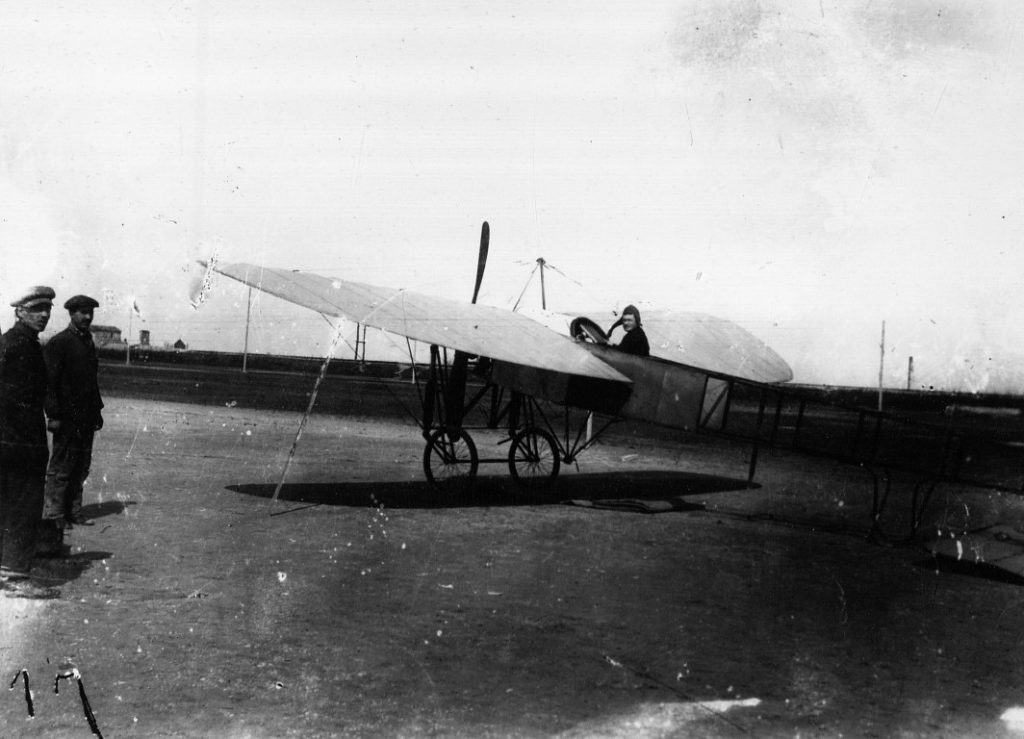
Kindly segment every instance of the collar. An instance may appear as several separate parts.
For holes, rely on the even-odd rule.
[[[80,329],[72,323],[68,323],[68,331],[86,341],[92,341],[91,330],[84,330],[84,331]]]
[[[39,332],[35,331],[20,321],[16,321],[10,330],[17,332],[33,339],[38,339]]]

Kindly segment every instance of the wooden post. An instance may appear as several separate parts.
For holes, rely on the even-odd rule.
[[[910,356],[908,362],[907,387],[908,391],[912,389],[913,367],[913,356]]]

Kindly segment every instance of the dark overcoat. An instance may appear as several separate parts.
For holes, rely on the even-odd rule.
[[[37,335],[19,322],[0,337],[0,462],[6,469],[18,469],[26,472],[44,474],[49,456],[44,410],[47,388],[47,370]]]
[[[48,388],[45,408],[47,417],[80,429],[95,430],[102,424],[101,413],[103,406],[98,385],[98,361],[95,346],[90,334],[70,326],[53,336],[43,348],[48,375]]]

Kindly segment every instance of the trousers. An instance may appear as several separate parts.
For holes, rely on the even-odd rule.
[[[44,482],[42,475],[15,468],[0,469],[0,578],[28,578],[35,552],[43,504]]]
[[[42,515],[42,519],[51,519],[70,520],[80,515],[83,503],[83,486],[90,469],[93,443],[95,432],[91,430],[62,425],[53,435],[53,446],[46,475],[45,488],[45,501]]]

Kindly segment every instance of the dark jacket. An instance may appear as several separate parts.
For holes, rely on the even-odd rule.
[[[47,417],[80,429],[97,430],[102,424],[101,410],[103,406],[97,381],[98,361],[95,347],[90,333],[80,331],[70,324],[66,329],[53,336],[43,348],[48,375],[48,389],[45,408]]]
[[[616,347],[620,350],[632,354],[640,356],[649,356],[650,352],[649,343],[645,333],[640,326],[636,326],[633,330],[626,332],[622,340]]]
[[[606,335],[610,336],[615,328],[621,326],[626,315],[633,315],[636,324],[633,330],[627,332],[616,348],[627,353],[640,356],[649,356],[650,352],[649,343],[645,333],[642,328],[642,323],[639,310],[632,303],[624,308],[621,315],[609,329]]]
[[[44,413],[47,383],[47,371],[37,334],[18,323],[0,337],[0,466],[44,474],[48,460],[48,446]]]

